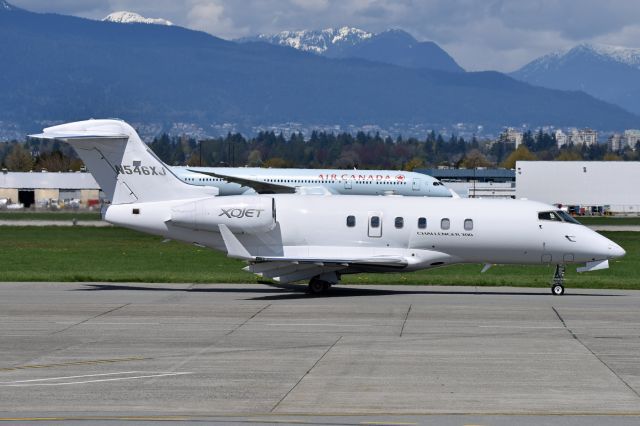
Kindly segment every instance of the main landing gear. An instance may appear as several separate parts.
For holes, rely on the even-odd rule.
[[[319,295],[323,295],[328,293],[331,285],[329,282],[321,280],[317,277],[313,277],[310,281],[308,285],[308,293],[315,296]]]
[[[310,295],[317,296],[324,295],[328,294],[332,285],[338,283],[339,279],[337,274],[333,272],[329,273],[325,273],[314,277],[309,282],[307,291]]]
[[[556,267],[551,287],[552,294],[556,296],[560,296],[564,294],[564,285],[565,265],[558,264]]]

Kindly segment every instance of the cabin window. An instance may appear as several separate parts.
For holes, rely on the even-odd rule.
[[[370,219],[370,227],[372,228],[376,228],[380,227],[380,217],[378,216],[372,216]]]
[[[474,230],[473,229],[473,220],[471,219],[465,219],[464,224],[464,229],[468,231]]]
[[[421,218],[418,218],[418,228],[421,229],[425,229],[427,226],[427,219],[423,217],[419,217]]]
[[[395,220],[395,228],[402,229],[404,225],[404,221],[403,217],[396,217]]]
[[[355,227],[356,223],[356,219],[355,216],[351,215],[349,215],[348,217],[347,215],[346,223],[347,227]]]
[[[554,221],[561,222],[561,218],[554,212],[552,211],[548,211],[546,212],[539,212],[538,214],[538,218],[539,220],[548,221]]]
[[[132,214],[136,215],[140,214],[140,210],[138,208],[134,208],[133,210],[132,208]]]
[[[446,230],[450,229],[450,219],[446,218],[442,218],[444,219],[441,219],[441,228],[442,230]]]

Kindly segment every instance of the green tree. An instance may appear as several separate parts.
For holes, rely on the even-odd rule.
[[[25,148],[22,144],[15,143],[5,159],[5,164],[8,169],[12,171],[20,171],[24,172],[32,170],[33,166],[33,160],[29,152]]]
[[[606,161],[623,161],[624,159],[620,156],[614,153],[607,153],[603,156],[603,160]]]
[[[255,149],[249,153],[247,161],[248,165],[253,167],[257,167],[261,166],[263,162],[262,159],[261,153],[259,150]]]
[[[404,170],[409,171],[413,171],[416,169],[424,168],[425,166],[423,159],[420,157],[414,157],[406,163],[403,168]]]
[[[538,158],[523,144],[522,144],[506,158],[502,164],[502,167],[509,169],[514,169],[517,161],[534,161]]]
[[[554,159],[557,161],[576,161],[583,160],[583,156],[582,155],[578,150],[572,149],[565,149],[567,150],[562,150],[560,154]]]
[[[494,165],[487,159],[485,155],[481,153],[478,149],[471,149],[465,156],[462,160],[460,165],[465,168],[490,167]]]
[[[37,160],[35,168],[39,170],[44,169],[51,172],[65,172],[70,170],[75,171],[79,171],[82,165],[82,160],[64,155],[61,151],[53,151],[47,153],[41,154]]]
[[[274,157],[265,161],[263,164],[264,167],[273,168],[286,168],[291,167],[291,163],[284,159],[280,157]]]

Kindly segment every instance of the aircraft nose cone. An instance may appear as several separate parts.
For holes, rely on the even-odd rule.
[[[452,195],[450,191],[447,187],[443,185],[441,185],[434,187],[435,191],[434,192],[434,196],[441,197],[452,197]]]
[[[443,197],[452,197],[452,195],[451,193],[448,189],[444,187],[440,187],[439,191],[439,195]]]
[[[609,254],[611,258],[615,258],[624,256],[626,253],[626,251],[616,243],[610,242],[609,247],[608,245]]]

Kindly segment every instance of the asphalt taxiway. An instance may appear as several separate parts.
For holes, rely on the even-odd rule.
[[[153,420],[182,423],[187,421],[357,424],[361,423],[506,424],[640,424],[640,291],[567,289],[567,295],[554,298],[547,289],[393,286],[336,288],[329,298],[312,298],[302,292],[257,285],[223,285],[87,283],[0,283],[0,420],[64,422],[74,419],[91,420],[97,423],[119,421],[144,422]]]

